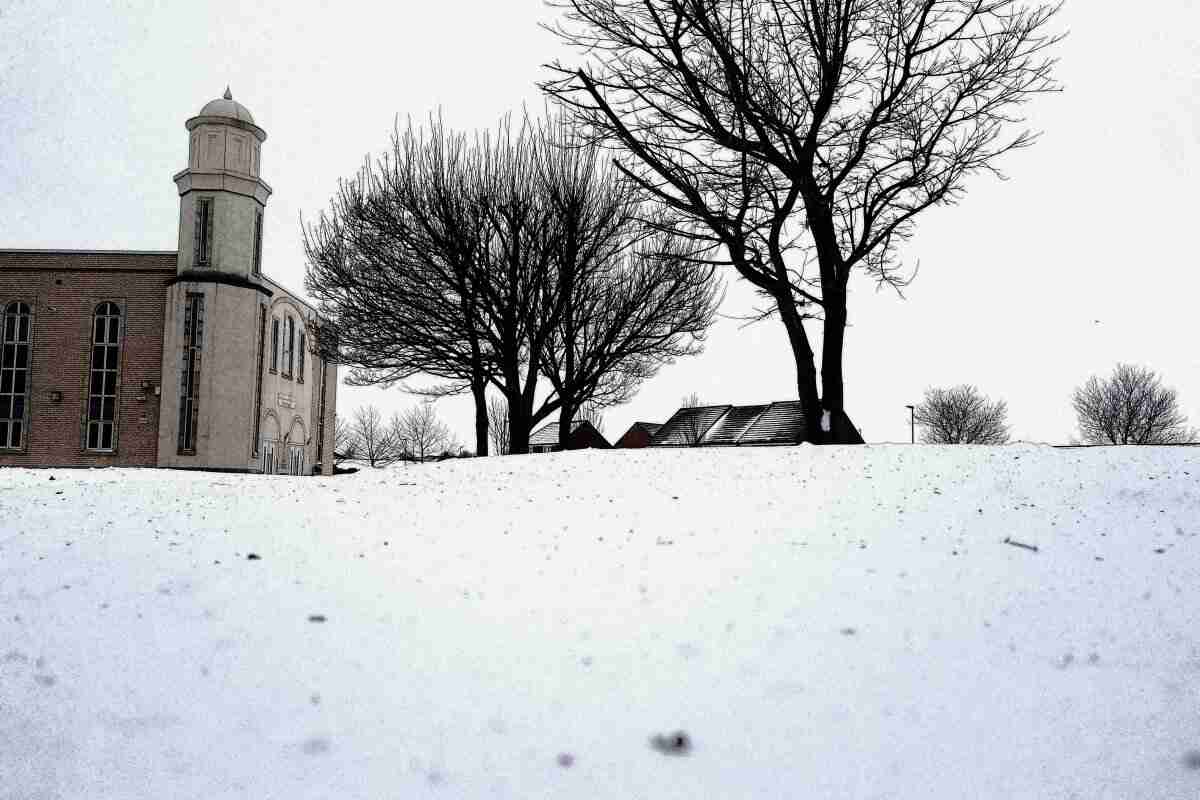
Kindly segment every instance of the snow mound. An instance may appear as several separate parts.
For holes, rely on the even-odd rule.
[[[143,470],[0,470],[0,797],[114,798],[651,797],[1192,798],[1200,795],[1200,593],[1200,464],[1191,448],[1056,449],[1023,445],[997,448],[878,446],[580,452],[453,461],[306,480]]]

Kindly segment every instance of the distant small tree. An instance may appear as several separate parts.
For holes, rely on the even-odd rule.
[[[401,438],[406,442],[406,451],[419,461],[424,461],[427,457],[439,454],[450,447],[459,448],[458,443],[454,441],[449,428],[439,418],[432,402],[425,401],[394,417],[391,427],[394,436]]]
[[[680,434],[689,445],[698,445],[703,433],[700,427],[698,416],[693,415],[685,418],[680,427]],[[681,398],[681,408],[698,408],[704,405],[698,394],[694,392]]]
[[[365,405],[358,408],[355,412],[351,428],[357,444],[358,457],[363,459],[372,467],[380,467],[393,463],[401,457],[401,450],[398,442],[389,427],[384,421],[379,409],[373,405]]]
[[[509,419],[507,403],[503,397],[492,397],[488,403],[488,429],[493,453],[497,455],[505,455],[510,453],[509,426]]]
[[[335,465],[339,465],[343,462],[349,460],[355,460],[359,445],[352,421],[338,414],[335,419],[333,452]]]
[[[1188,426],[1186,416],[1179,410],[1176,390],[1162,385],[1159,376],[1147,367],[1119,363],[1108,380],[1093,376],[1073,393],[1072,404],[1077,415],[1081,440],[1089,444],[1140,445],[1167,444],[1196,441],[1198,437],[1196,429]]]
[[[914,421],[922,427],[922,442],[930,444],[1003,444],[1009,442],[1009,432],[1006,422],[1007,412],[1006,403],[1002,400],[991,401],[974,386],[964,384],[949,388],[927,388],[923,401],[914,410]]]

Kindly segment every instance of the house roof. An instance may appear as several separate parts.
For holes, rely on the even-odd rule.
[[[531,435],[529,443],[530,447],[541,446],[547,446],[556,447],[559,443],[559,425],[558,421],[549,423]],[[586,420],[574,420],[571,427],[571,435],[574,436],[584,429],[589,430],[596,440],[603,442],[604,447],[611,446],[596,427]]]
[[[650,446],[690,446],[700,441],[712,425],[730,409],[729,405],[688,407],[678,409],[653,436]]]
[[[631,429],[640,427],[646,431],[651,435],[655,434],[662,426],[662,423],[639,422],[635,422],[631,428]]]
[[[755,422],[768,406],[763,404],[752,406],[733,406],[715,423],[703,437],[703,444],[737,444],[739,439]]]
[[[806,430],[802,407],[799,401],[782,401],[768,404],[745,406],[722,405],[679,409],[652,438],[651,446],[727,445],[756,445],[797,443],[802,440]]]
[[[559,423],[556,421],[547,424],[537,431],[532,434],[529,441],[530,446],[541,445],[558,445],[559,441]],[[580,420],[573,421],[571,429],[572,433],[584,422]]]
[[[158,271],[175,273],[177,264],[177,251],[89,250],[0,249],[0,269],[26,270],[93,271]]]

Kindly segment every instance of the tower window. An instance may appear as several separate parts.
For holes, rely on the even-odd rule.
[[[28,390],[31,338],[31,311],[27,304],[13,301],[4,311],[2,336],[0,336],[0,449],[17,449],[23,447]]]
[[[194,455],[196,450],[199,384],[204,320],[204,296],[200,293],[188,293],[186,298],[182,357],[180,413],[178,439],[178,452],[182,455]]]
[[[257,275],[261,274],[262,243],[263,231],[263,212],[259,209],[256,213],[254,236],[253,265],[253,274]]]
[[[305,373],[306,334],[302,331],[299,337],[299,342],[297,364],[297,381],[303,384]]]
[[[91,343],[91,362],[85,440],[85,448],[92,451],[111,452],[116,448],[116,415],[120,347],[121,309],[113,302],[104,302],[97,306],[94,313]]]
[[[295,327],[293,317],[287,316],[285,324],[283,364],[283,373],[284,377],[291,378],[293,373],[294,361]]]
[[[204,197],[196,199],[195,214],[194,241],[194,262],[196,266],[206,267],[211,265],[212,257],[213,211],[213,197]]]
[[[279,346],[280,322],[278,318],[272,318],[272,329],[271,350],[270,371],[274,373],[278,372],[279,356]]]

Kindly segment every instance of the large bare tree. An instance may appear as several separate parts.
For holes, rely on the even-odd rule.
[[[1059,37],[1048,30],[1059,4],[1020,0],[558,0],[565,17],[555,31],[588,59],[583,66],[551,64],[555,76],[542,85],[596,135],[618,147],[618,166],[626,176],[702,232],[713,258],[731,265],[769,301],[765,315],[778,315],[792,347],[799,396],[808,419],[824,423],[805,426],[814,441],[857,441],[845,411],[842,368],[850,276],[857,271],[898,290],[912,277],[900,264],[899,245],[911,235],[917,214],[961,199],[970,175],[996,172],[999,157],[1033,143],[1035,136],[1022,127],[1021,106],[1033,96],[1056,89],[1049,51]],[[820,381],[808,320],[821,322]]]
[[[313,337],[325,357],[353,366],[347,381],[353,385],[390,384],[422,374],[444,380],[441,384],[414,391],[436,396],[470,390],[475,400],[476,452],[486,456],[488,446],[486,392],[492,364],[480,335],[476,306],[482,249],[488,247],[489,223],[477,196],[478,144],[445,128],[440,118],[432,118],[426,128],[395,128],[389,154],[367,161],[355,177],[341,182],[328,210],[303,231],[307,260],[306,287],[333,321],[323,336]]]
[[[1110,378],[1104,379],[1094,376],[1073,392],[1072,404],[1077,415],[1081,439],[1088,444],[1138,445],[1169,444],[1200,441],[1200,435],[1195,428],[1188,426],[1186,416],[1180,411],[1176,389],[1164,386],[1158,374],[1146,367],[1122,363],[1116,366]]]
[[[651,216],[636,188],[606,165],[595,145],[580,141],[563,122],[504,124],[495,132],[470,139],[448,131],[435,119],[427,132],[410,128],[395,133],[391,154],[366,164],[356,177],[341,184],[328,212],[304,231],[309,266],[306,284],[333,322],[319,339],[323,355],[355,366],[352,382],[389,384],[423,373],[448,381],[425,391],[436,394],[470,389],[475,399],[476,453],[488,452],[486,387],[495,386],[505,398],[509,450],[527,453],[530,433],[537,424],[557,411],[568,422],[583,403],[621,403],[665,362],[697,351],[717,305],[711,266],[697,261],[689,240],[646,226],[641,215]],[[538,391],[541,379],[548,378],[550,391]]]
[[[991,401],[974,386],[965,384],[949,388],[931,388],[926,390],[923,401],[913,409],[915,422],[922,426],[922,442],[930,444],[1003,444],[1008,442],[1007,407],[1003,400]]]
[[[561,117],[539,127],[539,186],[560,228],[553,244],[551,265],[563,298],[562,312],[541,352],[542,369],[559,400],[559,447],[567,448],[571,425],[584,405],[607,407],[628,401],[643,381],[654,375],[663,364],[698,352],[718,304],[714,268],[697,260],[694,246],[687,238],[667,233],[650,222],[655,208],[644,202],[644,192],[614,169],[597,143],[581,140],[577,131]]]

